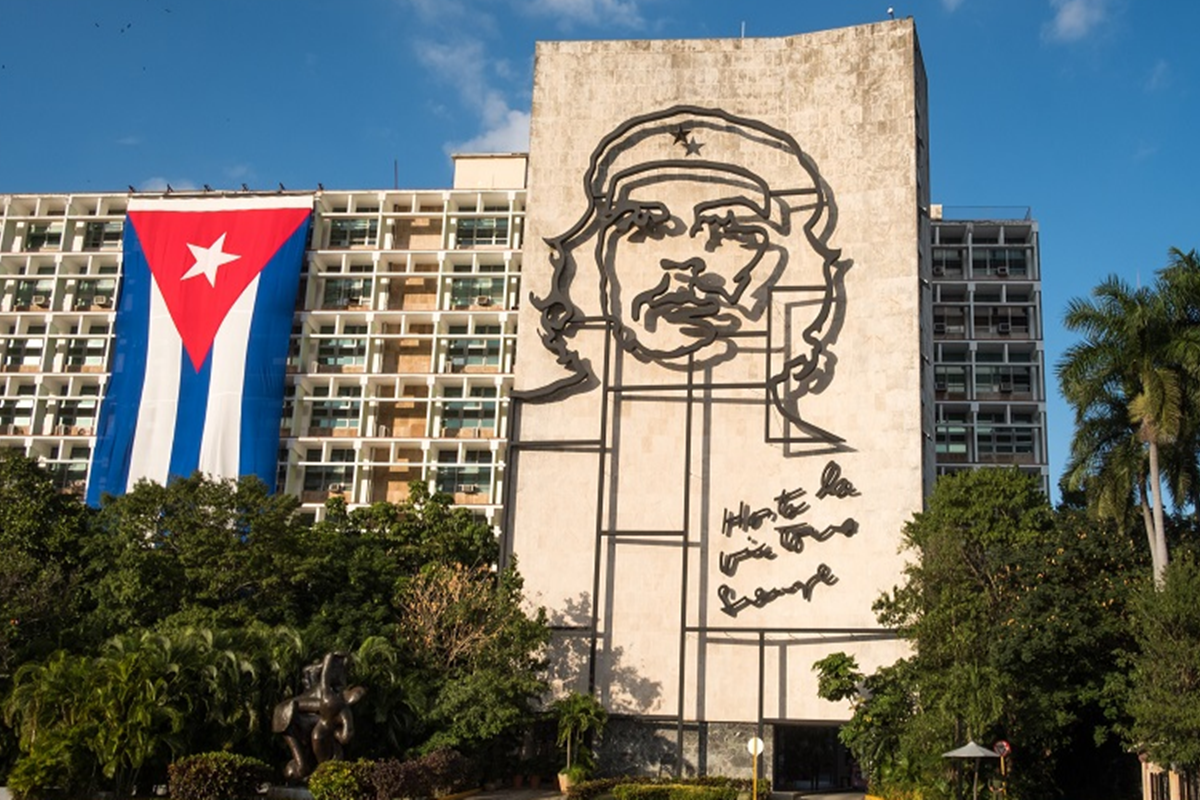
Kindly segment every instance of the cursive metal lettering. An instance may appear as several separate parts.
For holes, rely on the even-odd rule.
[[[780,546],[787,551],[794,553],[801,553],[804,548],[804,538],[810,538],[818,542],[824,542],[836,534],[842,534],[848,538],[856,534],[858,530],[858,521],[848,517],[843,523],[831,525],[820,531],[808,523],[799,523],[792,525],[776,527],[780,538]]]
[[[777,555],[768,544],[761,544],[757,547],[753,548],[748,547],[729,554],[723,552],[719,554],[719,568],[722,573],[731,577],[736,573],[739,564],[743,561],[751,559],[760,559],[775,560]]]
[[[821,487],[816,494],[816,498],[823,498],[831,495],[836,498],[859,496],[861,494],[850,481],[841,475],[841,467],[834,461],[830,461],[824,469],[821,478]]]
[[[759,587],[755,589],[752,596],[739,597],[736,591],[724,583],[718,587],[717,594],[722,604],[721,611],[735,618],[740,612],[749,607],[762,608],[779,598],[788,595],[800,594],[806,601],[811,601],[813,589],[819,584],[832,585],[837,583],[838,579],[829,566],[822,562],[814,574],[805,580],[798,580],[788,585],[770,589]]]

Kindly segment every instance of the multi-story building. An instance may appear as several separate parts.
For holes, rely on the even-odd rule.
[[[1050,491],[1046,426],[1046,405],[1038,226],[1027,209],[959,210],[933,205],[931,217],[936,435],[936,464],[939,474],[998,465],[1014,465],[1039,477],[1046,492]]]
[[[504,473],[508,392],[512,378],[525,202],[525,155],[456,158],[455,188],[443,190],[320,191],[315,194],[313,224],[293,323],[278,464],[278,488],[298,496],[307,512],[319,517],[327,498],[338,493],[353,505],[404,499],[410,481],[424,480],[493,520],[497,512]],[[88,473],[98,409],[108,377],[122,266],[122,231],[129,194],[76,194],[8,195],[0,197],[0,446],[17,447],[47,465],[70,490],[81,490]]]

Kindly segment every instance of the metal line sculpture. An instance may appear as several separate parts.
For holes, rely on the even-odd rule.
[[[844,273],[852,264],[828,244],[838,221],[833,195],[812,160],[789,134],[759,121],[697,106],[679,106],[631,118],[599,141],[582,182],[588,206],[578,221],[562,234],[547,239],[553,271],[549,290],[530,299],[540,314],[539,337],[566,374],[544,386],[513,393],[522,400],[547,403],[600,385],[590,362],[571,341],[578,331],[598,323],[605,325],[621,348],[638,359],[682,372],[708,367],[736,357],[741,342],[768,327],[772,304],[786,308],[789,290],[817,288],[822,294],[817,311],[804,317],[807,324],[793,335],[779,367],[768,378],[764,388],[769,401],[788,420],[815,439],[836,445],[842,439],[801,419],[799,397],[821,391],[832,380],[836,358],[829,345],[836,341],[845,309]],[[806,275],[803,284],[782,285],[791,254],[782,241],[798,229],[821,261],[820,275]],[[599,282],[599,307],[589,312],[576,301],[577,281]],[[662,159],[662,137],[669,137],[679,156]],[[673,206],[666,196],[687,201]],[[647,273],[657,278],[644,286]],[[588,275],[590,261],[598,274]]]

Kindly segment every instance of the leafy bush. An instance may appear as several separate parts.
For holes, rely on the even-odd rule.
[[[434,796],[444,796],[478,786],[477,770],[472,762],[456,750],[450,749],[440,749],[429,753],[416,761],[417,765],[425,771],[430,790]]]
[[[611,794],[620,800],[735,800],[740,793],[748,794],[752,789],[751,779],[722,776],[704,776],[692,778],[654,778],[634,776],[597,779],[573,784],[567,794],[568,800],[595,800],[601,796]],[[758,784],[758,798],[766,798],[771,792],[771,782],[767,779],[759,779]]]
[[[174,800],[231,800],[254,797],[260,784],[268,782],[271,777],[271,771],[267,764],[257,759],[226,752],[210,752],[187,757],[170,764],[168,768],[170,797]]]
[[[396,798],[405,798],[409,800],[422,800],[433,796],[427,769],[420,765],[417,760],[401,761],[394,759],[385,759],[374,764],[371,774],[371,782],[375,792],[375,800],[392,800]]]
[[[365,760],[351,762],[334,760],[319,764],[310,777],[308,787],[314,800],[373,800],[372,779],[373,764]]]
[[[722,786],[670,783],[668,784],[625,784],[614,787],[613,794],[617,800],[737,800],[738,789],[730,784]]]

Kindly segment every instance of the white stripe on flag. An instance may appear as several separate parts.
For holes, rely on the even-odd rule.
[[[130,466],[126,490],[131,490],[139,479],[146,478],[165,485],[168,477],[172,449],[169,437],[173,436],[177,416],[180,373],[183,355],[182,343],[174,322],[156,282],[151,280],[150,313],[144,381],[130,460]]]
[[[242,405],[248,343],[260,279],[257,275],[235,302],[222,324],[213,342],[211,372],[204,431],[202,436],[198,468],[201,472],[218,477],[236,479],[240,473],[240,440]]]

